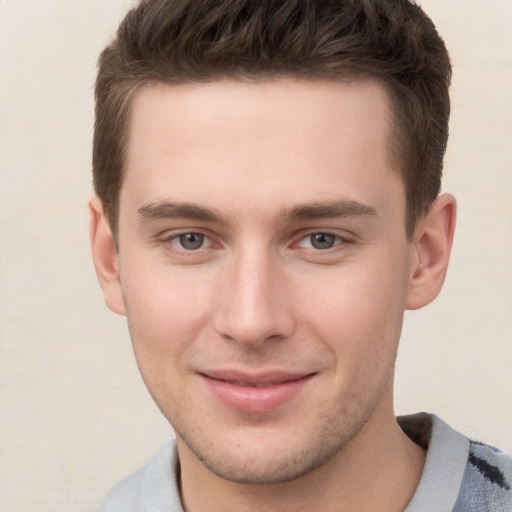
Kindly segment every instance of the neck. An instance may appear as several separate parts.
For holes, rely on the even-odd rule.
[[[343,510],[354,512],[399,512],[404,510],[412,497],[420,479],[425,460],[426,452],[407,437],[397,424],[391,407],[386,417],[376,411],[354,438],[338,453],[322,466],[298,479],[289,482],[267,485],[242,484],[228,481],[210,472],[188,449],[182,440],[178,438],[178,446],[181,463],[181,498],[186,512],[210,512],[219,511],[228,512],[272,510],[277,512],[321,510],[327,512]]]

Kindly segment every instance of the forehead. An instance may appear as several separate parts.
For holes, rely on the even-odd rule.
[[[280,129],[299,137],[306,131],[308,135],[315,135],[327,140],[332,135],[348,135],[344,131],[356,135],[366,134],[366,138],[373,137],[378,139],[390,129],[389,98],[384,87],[374,80],[324,81],[268,80],[247,82],[228,80],[205,83],[190,83],[171,85],[157,83],[142,88],[134,98],[130,127],[132,135],[130,139],[132,149],[140,142],[144,143],[140,136],[149,135],[155,143],[162,142],[162,136],[172,135],[183,141],[192,142],[205,135],[220,142],[236,141],[246,136],[272,136],[278,134]],[[368,121],[374,128],[369,131]]]
[[[266,205],[272,192],[277,198],[275,207],[291,207],[298,202],[317,202],[322,195],[328,200],[348,199],[366,203],[382,202],[385,198],[379,191],[383,181],[394,187],[401,183],[389,157],[390,118],[387,92],[375,81],[334,82],[323,81],[269,80],[257,82],[223,81],[202,84],[158,85],[144,88],[135,98],[132,112],[125,181],[121,191],[121,205],[126,191],[141,204],[175,192],[188,194],[191,201],[206,204],[218,196],[231,199],[231,206],[236,207],[236,196],[240,198],[240,207],[250,207],[249,202]]]

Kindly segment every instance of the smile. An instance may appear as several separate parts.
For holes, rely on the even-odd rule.
[[[254,376],[243,375],[237,372],[210,372],[200,374],[214,397],[224,405],[241,412],[258,413],[269,412],[278,408],[289,402],[294,398],[304,389],[315,374],[295,375],[283,373]]]

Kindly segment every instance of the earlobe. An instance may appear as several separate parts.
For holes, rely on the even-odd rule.
[[[90,223],[90,237],[93,259],[96,272],[107,306],[114,312],[121,315],[125,315],[125,309],[119,274],[119,260],[114,241],[108,222],[105,215],[101,201],[98,197],[94,197],[89,201]]]
[[[414,234],[413,247],[414,254],[412,255],[406,304],[406,309],[418,309],[432,302],[439,294],[444,282],[449,261],[454,234],[456,214],[456,200],[451,194],[442,194],[434,202],[428,214],[418,225]]]

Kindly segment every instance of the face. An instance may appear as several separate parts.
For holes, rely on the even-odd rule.
[[[126,175],[120,195],[119,236],[119,276],[123,299],[113,309],[127,314],[134,350],[143,378],[155,401],[176,430],[181,458],[196,459],[223,478],[240,482],[267,483],[294,479],[337,457],[369,425],[392,419],[391,393],[394,364],[411,270],[412,247],[406,238],[404,186],[388,155],[389,117],[387,95],[377,83],[296,82],[283,80],[256,83],[222,82],[145,88],[135,99],[128,150]]]

